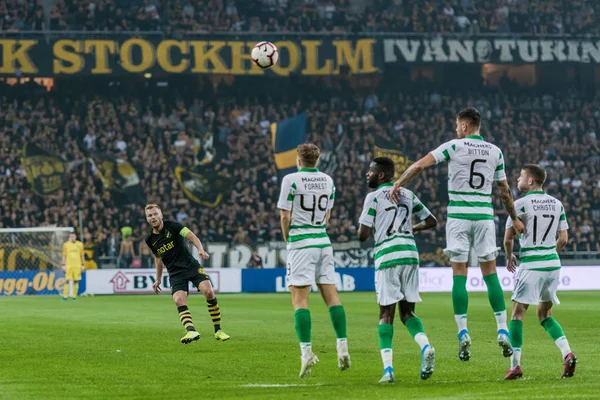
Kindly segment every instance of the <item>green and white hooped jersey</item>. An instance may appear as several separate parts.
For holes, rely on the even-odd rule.
[[[358,223],[370,227],[374,227],[375,252],[374,257],[376,270],[405,265],[419,265],[419,256],[414,237],[412,219],[413,214],[423,220],[432,214],[410,190],[402,189],[399,204],[390,201],[390,193],[393,186],[391,182],[380,185],[377,190],[368,194]]]
[[[559,200],[547,194],[543,191],[534,191],[515,201],[515,208],[519,217],[525,225],[527,233],[520,236],[520,268],[525,269],[543,271],[559,270],[561,266],[560,258],[556,250],[557,232],[569,229],[563,205]],[[506,229],[512,228],[512,221],[509,217],[506,224]]]
[[[326,213],[334,206],[335,188],[332,178],[327,174],[319,172],[317,168],[301,168],[298,172],[286,175],[283,179],[280,195],[277,205],[279,209],[291,211],[291,223],[287,246],[288,250],[296,249],[319,248],[330,247],[331,243],[326,231]]]
[[[468,220],[494,220],[494,211],[492,201],[492,182],[506,180],[503,154],[498,147],[485,141],[478,135],[470,135],[463,139],[455,139],[443,144],[431,152],[437,163],[448,161],[448,192],[449,196],[448,213],[448,218]]]

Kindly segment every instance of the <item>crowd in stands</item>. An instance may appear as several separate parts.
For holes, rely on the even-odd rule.
[[[413,161],[455,136],[454,113],[466,106],[476,106],[483,115],[483,137],[503,148],[510,185],[515,190],[520,165],[536,161],[548,169],[547,191],[564,202],[571,230],[568,250],[600,252],[600,151],[598,144],[600,121],[600,97],[583,101],[576,92],[536,94],[529,92],[514,94],[483,87],[471,92],[439,92],[424,85],[387,85],[370,94],[320,85],[319,90],[307,85],[281,89],[290,96],[278,98],[256,97],[252,85],[211,85],[207,80],[202,88],[184,86],[159,92],[139,84],[135,90],[116,89],[103,91],[70,82],[56,87],[49,92],[33,83],[18,86],[0,85],[0,227],[34,227],[42,225],[77,226],[77,210],[83,210],[84,233],[98,245],[98,255],[119,256],[122,237],[120,229],[125,226],[133,226],[134,252],[139,255],[141,241],[147,231],[142,205],[117,206],[87,159],[90,154],[98,152],[129,160],[137,170],[148,201],[160,204],[166,218],[186,224],[206,242],[259,243],[281,240],[276,203],[279,192],[268,124],[308,110],[308,139],[316,142],[324,152],[331,152],[344,139],[338,167],[332,174],[337,188],[336,205],[327,231],[335,242],[355,240],[358,219],[366,192],[365,174],[373,154],[374,139],[381,138],[394,142]],[[210,208],[190,202],[173,176],[176,165],[192,165],[194,158],[194,139],[214,132],[215,142],[225,149],[215,167],[229,175],[233,185],[218,207]],[[67,189],[49,197],[34,196],[27,182],[21,161],[23,145],[27,140],[58,154],[69,162]],[[412,188],[437,217],[440,225],[436,230],[421,234],[422,240],[443,246],[445,241],[446,167],[442,165],[427,169]],[[499,246],[506,216],[498,198],[494,196]]]
[[[570,34],[574,35],[597,34],[600,29],[600,2],[593,0],[378,0],[368,1],[332,0],[56,0],[43,7],[42,2],[31,0],[0,0],[0,31],[82,30],[93,31],[164,31],[168,36],[194,32],[332,32],[336,33],[353,32],[479,33],[554,34]]]

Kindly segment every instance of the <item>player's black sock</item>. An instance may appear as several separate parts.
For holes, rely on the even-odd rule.
[[[196,330],[193,324],[192,319],[191,313],[186,305],[182,306],[179,306],[178,309],[179,315],[181,322],[187,331],[196,331]]]
[[[207,299],[207,302],[208,310],[214,325],[215,332],[219,331],[221,328],[220,321],[221,323],[221,317],[220,310],[216,297],[208,301]]]

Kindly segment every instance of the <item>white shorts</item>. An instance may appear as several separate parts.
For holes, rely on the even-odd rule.
[[[422,302],[419,293],[419,270],[418,266],[396,266],[375,271],[375,285],[378,304],[384,306],[391,305],[403,300],[412,303]]]
[[[496,241],[495,224],[493,220],[481,220],[477,221],[448,218],[446,225],[446,234],[447,246],[443,252],[449,257],[451,262],[467,262],[469,258],[469,252],[472,247],[479,261],[482,262],[495,260],[498,253],[498,249],[496,245]]]
[[[315,248],[292,250],[288,250],[287,255],[287,280],[288,286],[308,286],[314,283],[321,284],[336,284],[338,280],[335,271],[333,249],[331,246],[324,248]]]
[[[523,304],[536,305],[542,302],[551,302],[554,304],[560,304],[556,293],[558,287],[560,276],[560,270],[546,271],[537,271],[525,269],[519,269],[516,276],[515,285],[511,299],[516,302]]]

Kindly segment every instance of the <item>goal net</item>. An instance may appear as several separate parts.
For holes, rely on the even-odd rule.
[[[37,228],[16,228],[0,229],[0,271],[50,270],[60,268],[62,261],[62,246],[68,239],[70,233],[75,231],[73,227],[41,227]]]

